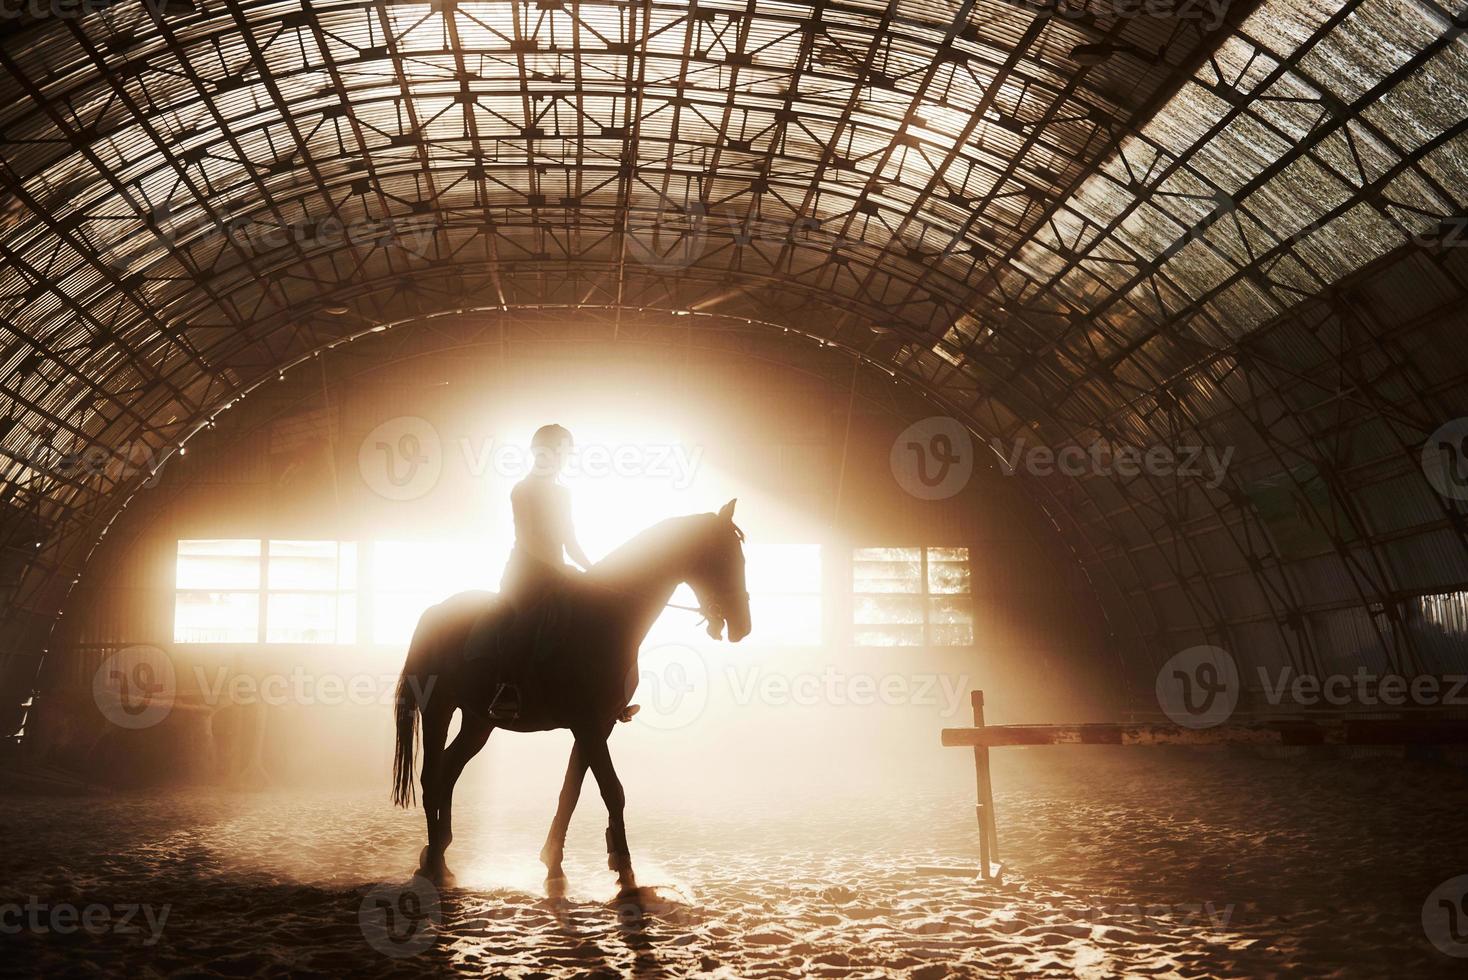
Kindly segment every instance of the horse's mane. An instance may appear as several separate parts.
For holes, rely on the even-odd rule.
[[[686,539],[696,522],[705,522],[716,515],[710,514],[693,514],[665,519],[640,532],[590,567],[587,574],[595,580],[614,577],[628,570],[645,567],[649,562],[666,557],[675,546]]]

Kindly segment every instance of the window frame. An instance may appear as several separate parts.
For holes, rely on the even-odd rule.
[[[286,538],[262,538],[261,594],[259,640],[260,645],[277,646],[347,647],[357,645],[361,636],[361,544],[355,540]],[[273,557],[271,545],[292,543],[303,544],[324,543],[334,545],[337,589],[310,588],[276,588],[271,586],[270,566]],[[298,639],[270,640],[270,599],[275,596],[292,596],[330,596],[336,605],[332,640],[324,641]],[[346,596],[351,599],[350,639],[340,639],[343,622],[340,604]],[[344,566],[343,555],[348,549],[351,553],[352,581],[357,584],[348,589],[341,587]]]
[[[173,644],[195,647],[222,646],[250,646],[262,644],[264,633],[264,592],[263,585],[265,573],[264,538],[231,538],[215,536],[195,538],[180,538],[175,541],[173,568],[174,574],[171,631]],[[178,575],[182,547],[184,542],[223,541],[254,542],[257,548],[253,556],[256,566],[255,584],[253,588],[234,586],[213,587],[179,586]],[[256,604],[253,639],[184,640],[179,638],[179,596],[186,595],[238,595],[253,596]],[[208,555],[200,557],[209,558],[227,557],[222,555]]]
[[[193,648],[224,647],[274,647],[346,648],[364,645],[364,565],[362,543],[357,540],[321,538],[216,537],[176,538],[174,552],[174,572],[171,634],[174,644]],[[181,545],[196,541],[234,541],[255,543],[256,583],[253,588],[180,586],[177,576]],[[186,594],[248,595],[254,597],[256,604],[253,638],[195,640],[179,639],[179,597]],[[271,543],[323,543],[335,546],[337,588],[332,590],[317,588],[272,588],[270,584]],[[270,597],[279,595],[330,595],[337,604],[333,640],[290,639],[286,640],[270,640]],[[341,638],[343,624],[340,605],[344,597],[352,601],[350,625],[351,639]],[[343,556],[348,550],[351,554],[353,588],[340,588],[344,567]]]
[[[849,565],[845,591],[850,606],[845,620],[850,646],[865,650],[897,649],[960,650],[975,647],[974,617],[976,610],[973,587],[973,548],[966,544],[919,544],[904,543],[883,545],[854,545],[847,550]],[[920,624],[886,623],[858,623],[856,619],[859,600],[885,597],[909,597],[917,600],[921,615],[921,641],[917,643],[900,642],[884,644],[864,642],[858,638],[858,631],[869,631]],[[875,592],[860,590],[856,575],[858,567],[864,563],[876,563],[884,559],[858,557],[859,553],[875,549],[898,550],[916,550],[918,554],[918,590],[911,592]],[[969,634],[967,641],[958,643],[938,642],[934,637],[935,626],[949,625],[933,621],[933,603],[934,599],[958,599],[967,607]],[[967,590],[960,592],[934,592],[931,587],[930,566],[936,562],[931,553],[942,550],[962,550],[965,558],[953,561],[937,560],[938,564],[963,564],[967,571]]]

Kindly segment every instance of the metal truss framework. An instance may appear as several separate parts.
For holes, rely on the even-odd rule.
[[[1414,460],[1438,422],[1468,411],[1466,349],[1449,337],[1465,292],[1454,222],[1468,204],[1468,79],[1461,13],[1426,0],[1271,1],[1161,15],[1118,16],[1113,7],[1011,2],[676,3],[578,0],[289,3],[125,0],[84,17],[22,24],[0,41],[0,279],[0,493],[11,552],[10,657],[33,660],[87,554],[134,486],[58,465],[93,446],[163,459],[254,385],[361,330],[462,310],[529,310],[610,311],[612,337],[646,317],[797,328],[910,382],[997,445],[1204,445],[1237,450],[1226,480],[1092,475],[1042,488],[1047,510],[1089,574],[1139,675],[1189,643],[1219,642],[1246,662],[1314,668],[1379,652],[1394,669],[1432,667],[1408,620],[1419,597],[1468,590],[1468,547],[1461,505],[1433,494]],[[1305,541],[1285,542],[1260,499],[1288,498]]]

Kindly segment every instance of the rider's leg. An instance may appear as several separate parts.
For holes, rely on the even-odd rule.
[[[523,644],[524,625],[527,620],[524,597],[520,587],[501,593],[495,612],[480,620],[487,633],[482,645],[488,648],[493,665],[494,687],[486,713],[492,720],[512,720],[519,717],[520,695],[509,666],[519,659],[518,652]]]

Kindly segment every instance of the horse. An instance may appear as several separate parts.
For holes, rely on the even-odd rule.
[[[549,650],[510,649],[514,665],[478,649],[496,639],[481,618],[497,602],[494,592],[464,592],[425,610],[416,626],[396,690],[393,801],[404,808],[413,804],[417,729],[422,732],[421,788],[429,841],[420,853],[417,874],[442,887],[455,882],[444,855],[452,840],[453,789],[466,764],[482,749],[495,727],[521,732],[569,729],[574,738],[556,813],[540,857],[547,869],[546,888],[553,897],[564,894],[563,852],[566,833],[588,768],[594,775],[610,819],[606,835],[609,868],[617,872],[621,896],[638,891],[623,821],[625,798],[606,745],[611,731],[628,706],[637,685],[637,656],[644,638],[680,583],[692,586],[711,639],[740,642],[752,630],[741,531],[733,522],[733,499],[718,512],[667,519],[642,532],[565,586],[560,617]],[[491,708],[508,677],[521,687],[521,705],[513,718],[495,717]],[[453,712],[460,711],[460,730],[452,743],[445,746]]]

